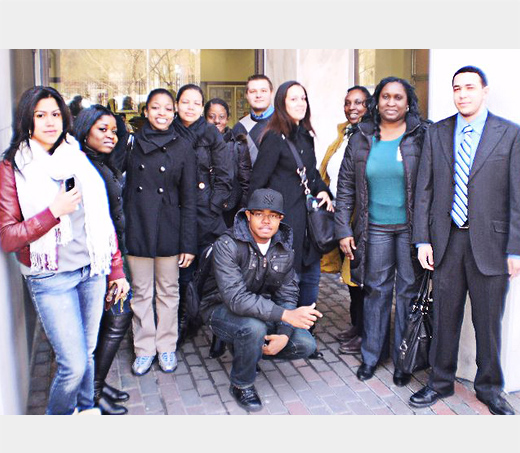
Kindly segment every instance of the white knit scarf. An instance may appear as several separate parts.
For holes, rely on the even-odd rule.
[[[110,273],[111,257],[117,250],[114,227],[110,216],[107,195],[104,181],[85,155],[80,149],[78,144],[72,136],[68,136],[51,156],[39,143],[29,139],[30,147],[23,143],[14,158],[20,171],[15,171],[18,198],[23,216],[26,220],[43,211],[50,206],[59,191],[63,180],[73,176],[81,192],[85,215],[85,228],[92,275],[105,274]],[[58,267],[57,245],[66,245],[74,238],[70,219],[68,215],[62,215],[60,219],[60,223],[30,245],[31,272],[39,272],[44,270],[57,271]]]

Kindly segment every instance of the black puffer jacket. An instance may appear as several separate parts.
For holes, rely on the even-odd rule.
[[[369,223],[368,202],[368,185],[366,177],[366,167],[368,156],[372,146],[372,141],[375,131],[375,124],[368,121],[359,124],[358,131],[350,138],[340,170],[337,190],[335,220],[336,237],[340,239],[353,236],[357,248],[354,252],[354,259],[351,263],[351,270],[352,282],[363,286],[365,274],[366,243]],[[406,121],[406,130],[400,144],[400,148],[404,166],[406,198],[407,223],[411,232],[412,226],[414,199],[418,167],[425,133],[430,122],[413,117],[408,117]],[[411,250],[414,265],[416,265],[416,251],[413,244]],[[354,216],[351,227],[350,220],[354,212]]]
[[[227,211],[235,208],[237,212],[241,208],[246,206],[252,169],[251,159],[246,138],[243,134],[235,135],[231,129],[226,128],[222,135],[225,142],[227,143],[229,151],[233,157],[234,170],[233,187],[228,203]]]
[[[214,242],[227,228],[223,218],[223,211],[227,208],[232,186],[233,174],[233,156],[228,152],[228,148],[217,128],[213,125],[204,123],[195,141],[191,143],[195,151],[196,161],[197,189],[197,218],[198,248],[200,249]],[[178,124],[174,121],[174,126],[181,135]]]
[[[200,310],[204,322],[208,322],[215,307],[223,302],[235,314],[278,323],[278,333],[290,336],[293,330],[292,326],[282,323],[281,319],[284,309],[295,309],[299,294],[297,278],[293,268],[294,253],[292,249],[292,229],[282,222],[279,230],[272,239],[265,257],[260,251],[250,232],[244,208],[236,215],[234,225],[214,243],[212,271],[204,287]]]

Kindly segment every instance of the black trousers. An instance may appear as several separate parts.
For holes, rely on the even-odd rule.
[[[428,385],[443,396],[447,396],[453,393],[461,329],[467,292],[469,291],[472,310],[472,320],[476,335],[476,360],[478,368],[474,384],[477,394],[486,399],[501,392],[503,385],[503,378],[500,361],[501,324],[504,308],[506,291],[508,284],[508,275],[485,276],[478,269],[471,248],[469,230],[460,229],[453,224],[450,234],[449,243],[441,264],[435,268],[433,275],[434,319],[433,339],[430,354],[432,369]]]

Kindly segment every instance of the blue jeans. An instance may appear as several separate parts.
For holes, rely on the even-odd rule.
[[[301,272],[298,274],[299,280],[300,295],[298,303],[298,307],[303,306],[309,306],[318,301],[319,284],[321,273],[320,261],[319,259],[307,266],[302,264]]]
[[[218,338],[232,346],[233,352],[233,360],[230,375],[231,384],[240,388],[246,388],[254,384],[256,373],[256,365],[262,357],[262,350],[265,335],[276,334],[276,325],[272,322],[265,322],[256,318],[239,316],[231,312],[226,305],[222,304],[214,309],[209,320],[209,327]],[[286,346],[275,356],[263,356],[267,359],[273,358],[291,360],[309,357],[316,349],[316,342],[310,333],[303,329],[295,328]]]
[[[406,326],[406,320],[411,300],[416,296],[419,284],[416,280],[411,256],[410,235],[408,228],[391,231],[382,231],[370,226],[368,232],[365,278],[365,295],[363,307],[363,332],[361,349],[363,362],[370,366],[376,366],[381,357],[384,344],[389,331],[390,325],[394,286],[396,298],[394,333],[394,345],[392,353],[394,365],[397,361],[401,342]]]
[[[90,276],[90,265],[74,271],[55,273],[48,273],[26,277],[27,285],[40,320],[56,356],[57,371],[52,384],[46,413],[67,415],[73,413],[76,406],[79,411],[94,407],[94,363],[93,354],[96,344],[104,302],[104,296],[106,289],[106,276]]]

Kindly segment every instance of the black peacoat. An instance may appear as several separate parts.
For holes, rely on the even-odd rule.
[[[174,132],[171,141],[161,147],[154,148],[142,147],[140,141],[143,140],[142,129],[137,133],[128,153],[123,207],[126,219],[126,244],[129,255],[152,258],[174,256],[180,253],[197,254],[196,181],[196,162],[191,144]]]
[[[285,215],[284,222],[291,226],[294,235],[293,246],[295,253],[295,259],[294,264],[296,272],[300,273],[303,265],[309,265],[320,259],[321,255],[307,236],[307,220],[306,199],[299,175],[297,173],[297,163],[285,139],[280,135],[269,130],[265,135],[261,143],[257,159],[253,167],[250,183],[249,194],[260,188],[270,188],[283,194]],[[312,195],[316,196],[320,191],[326,191],[332,197],[327,186],[323,181],[316,167],[317,163],[314,148],[314,139],[301,125],[294,129],[290,137],[298,150],[307,174],[308,182]]]

